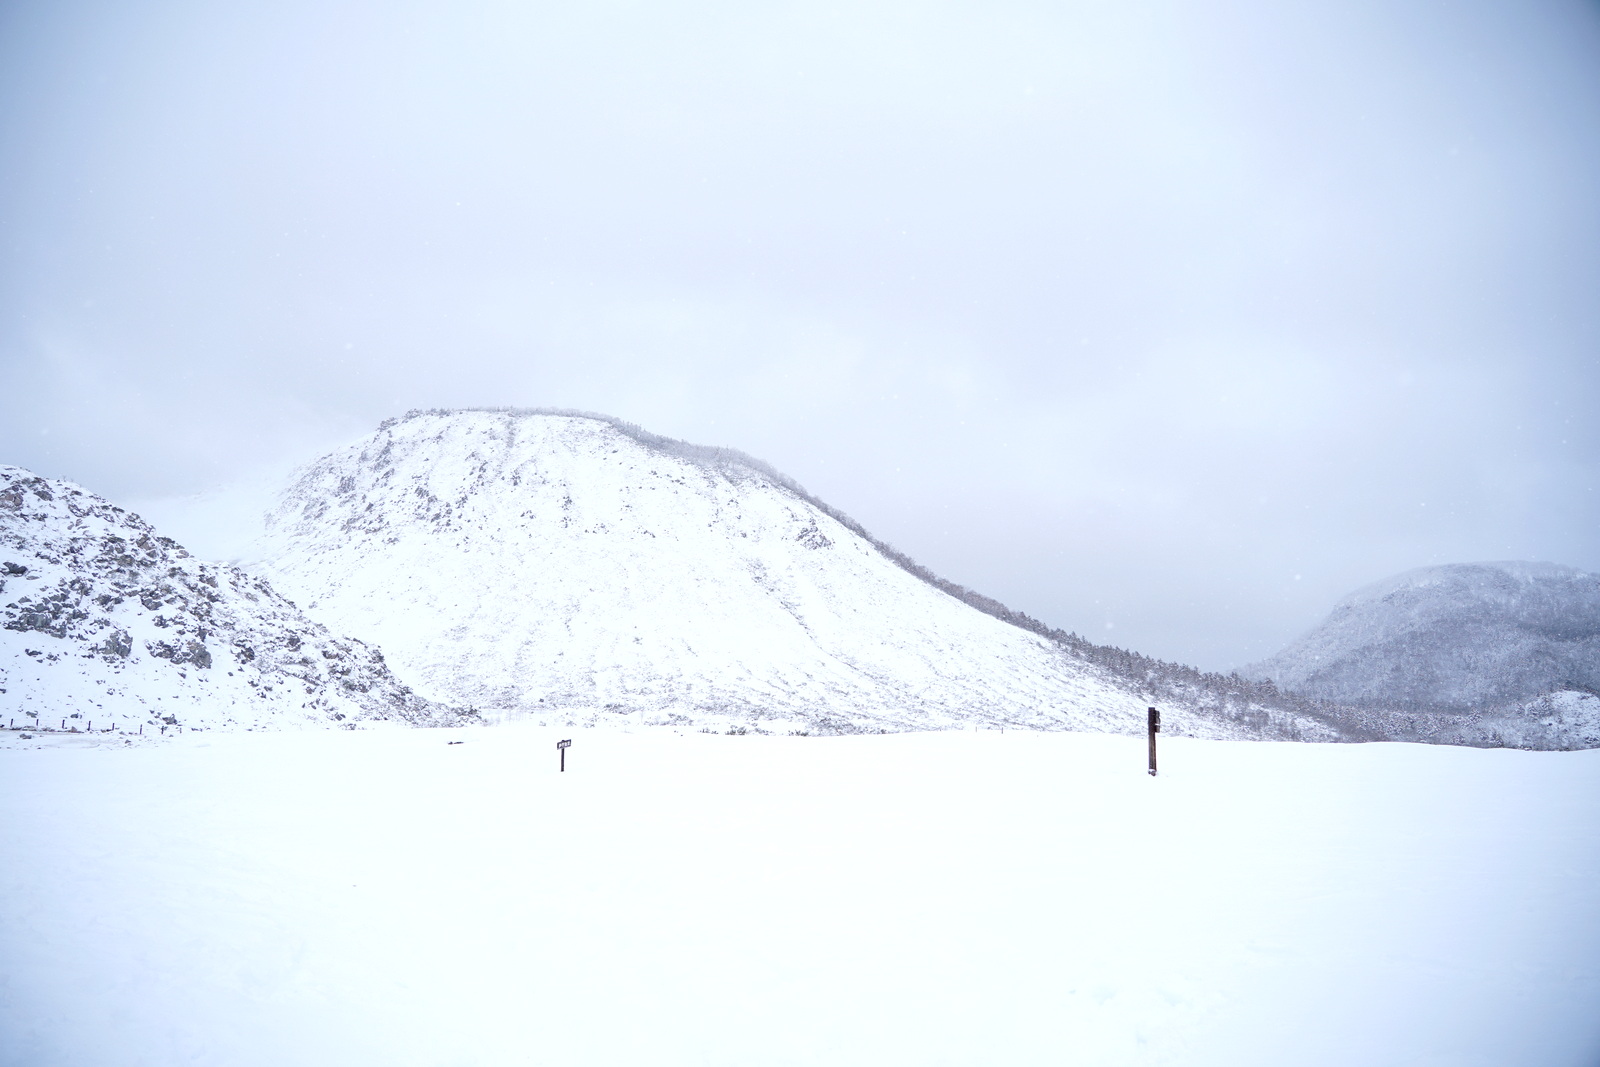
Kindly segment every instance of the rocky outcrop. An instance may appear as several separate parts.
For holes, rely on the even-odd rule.
[[[461,722],[466,713],[419,696],[395,678],[376,647],[332,634],[274,591],[266,581],[234,567],[199,561],[170,539],[160,536],[142,519],[70,483],[39,477],[19,468],[0,466],[0,706],[6,710],[0,725],[135,726],[140,722],[201,728],[269,728],[296,725],[344,725],[372,719],[427,725]]]

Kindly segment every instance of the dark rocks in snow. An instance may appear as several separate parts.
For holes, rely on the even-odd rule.
[[[132,650],[132,639],[126,631],[113,625],[106,637],[95,649],[110,662],[118,659],[126,659]]]
[[[107,719],[143,717],[154,702],[185,702],[184,722],[213,728],[387,719],[417,724],[447,724],[461,721],[467,714],[420,697],[393,677],[373,648],[332,634],[277,595],[265,581],[234,567],[203,563],[135,516],[71,484],[41,478],[19,468],[0,466],[0,546],[10,584],[0,598],[0,686],[13,704],[69,712],[89,701],[108,710]],[[262,701],[257,689],[275,689],[279,698]]]

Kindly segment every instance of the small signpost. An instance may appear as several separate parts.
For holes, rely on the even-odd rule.
[[[560,756],[560,771],[564,773],[565,751],[573,742],[569,739],[558,741],[557,746]],[[1152,753],[1153,751],[1153,741],[1152,743]]]
[[[1149,774],[1154,777],[1157,773],[1157,752],[1156,735],[1160,729],[1160,712],[1154,707],[1148,707],[1148,716]]]

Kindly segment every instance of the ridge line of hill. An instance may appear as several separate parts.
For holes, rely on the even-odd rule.
[[[1235,672],[1225,675],[1107,645],[1099,645],[1071,631],[1054,628],[991,597],[940,576],[888,542],[871,534],[860,522],[807,490],[802,484],[765,461],[730,447],[703,445],[659,434],[616,416],[578,409],[502,405],[415,409],[379,423],[380,432],[418,416],[444,417],[463,412],[580,418],[604,423],[643,445],[700,464],[721,467],[733,464],[756,472],[845,526],[905,572],[977,611],[1066,648],[1096,666],[1124,679],[1141,680],[1151,700],[1193,698],[1197,691],[1213,694],[1221,706],[1245,713],[1250,704],[1269,706],[1313,718],[1356,740],[1376,739],[1378,731],[1354,724],[1342,705],[1281,690],[1271,680],[1246,678]]]

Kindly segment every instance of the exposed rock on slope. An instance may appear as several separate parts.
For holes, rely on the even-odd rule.
[[[376,648],[334,636],[273,591],[264,581],[233,567],[200,562],[139,518],[70,483],[38,477],[16,467],[0,466],[0,705],[6,717],[0,724],[136,729],[137,725],[235,729],[348,724],[367,719],[392,719],[416,725],[457,722],[461,713],[425,700],[394,679]]]
[[[623,716],[728,729],[830,731],[940,727],[972,722],[1020,724],[1038,728],[1142,730],[1146,692],[1063,644],[975,610],[931,577],[770,468],[738,453],[678,443],[604,417],[551,412],[415,412],[303,470],[270,519],[261,567],[329,626],[381,643],[403,677],[429,695],[556,721],[586,722]],[[1236,700],[1170,704],[1166,720],[1175,732],[1207,736],[1341,736],[1317,717]]]

